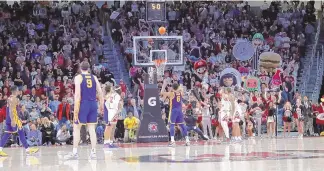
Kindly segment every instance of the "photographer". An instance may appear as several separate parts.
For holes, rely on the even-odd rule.
[[[58,131],[56,137],[57,143],[59,143],[61,145],[65,143],[69,144],[69,142],[71,139],[70,140],[71,136],[69,130],[68,131],[66,125],[63,125]]]
[[[204,140],[208,140],[208,137],[204,135],[202,131],[197,126],[197,119],[198,121],[197,115],[194,115],[193,113],[194,105],[188,104],[185,108],[186,112],[187,111],[184,117],[184,119],[186,124],[186,128],[188,132],[193,131],[197,133],[198,133],[199,136]],[[195,106],[196,108],[196,105]]]
[[[305,109],[305,115],[304,128],[305,126],[304,133],[306,135],[312,136],[314,135],[313,122],[313,111],[311,102],[308,100],[307,96],[304,96],[303,101],[302,103]]]

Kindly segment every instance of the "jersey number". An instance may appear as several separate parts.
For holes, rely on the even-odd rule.
[[[86,79],[86,83],[88,88],[92,88],[92,80],[90,79]]]
[[[180,96],[177,96],[176,100],[178,101],[176,102],[180,102],[181,100]]]

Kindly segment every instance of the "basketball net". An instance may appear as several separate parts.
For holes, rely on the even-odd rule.
[[[158,80],[162,79],[163,75],[164,75],[164,71],[166,64],[166,60],[164,59],[157,59],[153,61],[156,69],[157,78]]]

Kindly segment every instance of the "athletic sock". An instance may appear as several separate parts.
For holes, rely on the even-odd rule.
[[[73,148],[73,154],[77,154],[77,148]]]
[[[4,150],[2,149],[4,148],[0,147],[0,151]]]
[[[172,142],[176,141],[174,140],[174,136],[171,136],[171,142]]]
[[[104,144],[107,144],[111,141],[108,140],[104,140]]]
[[[190,142],[189,137],[190,136],[186,136],[186,138],[185,136],[186,142]]]

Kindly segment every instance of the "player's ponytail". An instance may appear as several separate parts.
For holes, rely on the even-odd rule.
[[[112,88],[111,85],[107,84],[109,85],[106,85],[105,89],[106,93],[110,93]]]
[[[121,90],[121,87],[119,86],[115,86],[115,92],[119,94],[120,96],[122,92]]]

